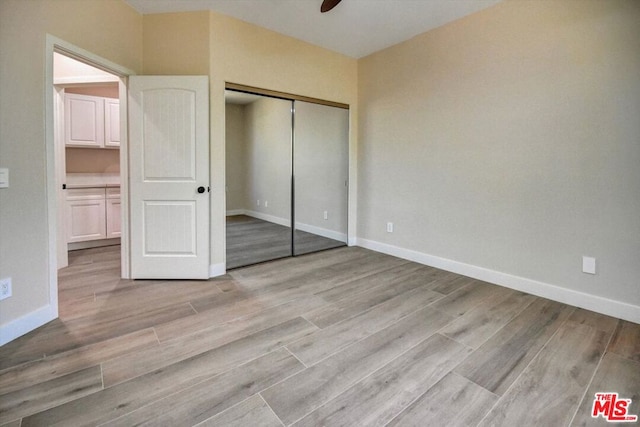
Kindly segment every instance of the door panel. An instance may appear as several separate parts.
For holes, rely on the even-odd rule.
[[[208,80],[207,76],[131,76],[129,86],[131,225],[131,272],[133,278],[194,278],[205,279],[209,277],[209,194],[205,189],[209,187]]]
[[[144,201],[143,226],[144,253],[151,255],[193,256],[197,254],[196,245],[196,203],[192,201],[186,201],[182,202],[174,201],[159,202],[155,201]],[[159,234],[157,230],[163,230]]]
[[[145,93],[145,112],[143,125],[145,133],[143,154],[144,158],[144,181],[171,181],[196,182],[196,170],[195,166],[196,150],[194,127],[196,93],[188,90],[168,89],[164,90],[151,90]],[[163,144],[158,144],[157,140],[164,140]]]

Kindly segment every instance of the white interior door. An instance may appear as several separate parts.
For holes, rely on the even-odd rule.
[[[208,76],[132,76],[129,80],[129,124],[130,140],[129,145],[131,278],[207,279],[209,275],[209,139],[208,111],[209,105]]]

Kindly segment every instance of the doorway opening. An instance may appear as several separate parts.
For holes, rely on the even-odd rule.
[[[64,164],[66,154],[62,143],[56,143],[64,141],[63,128],[55,123],[64,112],[64,97],[54,83],[54,53],[58,53],[115,76],[118,81],[118,91],[120,123],[119,127],[121,139],[120,143],[119,170],[121,182],[128,183],[127,130],[126,116],[127,94],[127,76],[135,74],[132,70],[109,61],[101,57],[56,37],[47,34],[45,54],[45,134],[46,166],[48,242],[48,261],[49,305],[42,319],[43,324],[58,317],[58,268],[69,260],[64,258],[60,264],[59,259],[68,255],[66,223],[63,216],[58,214],[64,210],[57,208],[64,206],[66,199]],[[120,277],[129,278],[128,206],[128,187],[125,185],[120,188],[121,249],[118,254],[120,261]]]
[[[120,77],[58,52],[53,53],[54,119],[54,139],[56,158],[56,181],[60,194],[57,207],[58,227],[58,270],[69,265],[69,251],[110,246],[120,246],[122,217],[120,190],[121,177],[120,170],[121,161],[120,154],[121,141],[120,114]]]

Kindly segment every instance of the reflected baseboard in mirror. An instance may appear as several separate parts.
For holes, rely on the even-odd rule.
[[[289,227],[284,226],[245,215],[235,215],[226,217],[227,258],[226,265],[227,269],[231,269],[285,257],[291,256],[291,232]],[[296,255],[300,255],[338,247],[345,246],[344,242],[339,241],[299,230],[296,230]]]

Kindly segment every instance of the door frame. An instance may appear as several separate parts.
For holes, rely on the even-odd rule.
[[[53,53],[57,52],[113,74],[120,78],[119,86],[121,139],[120,154],[121,200],[122,231],[121,240],[121,278],[130,278],[129,253],[128,164],[127,96],[127,77],[136,73],[131,70],[54,36],[47,33],[45,47],[45,137],[48,238],[49,299],[56,318],[58,315],[58,267],[57,259],[59,239],[58,234],[58,225],[59,199],[62,188],[57,183],[56,166],[56,152],[55,117],[54,110],[55,104],[53,70]]]

